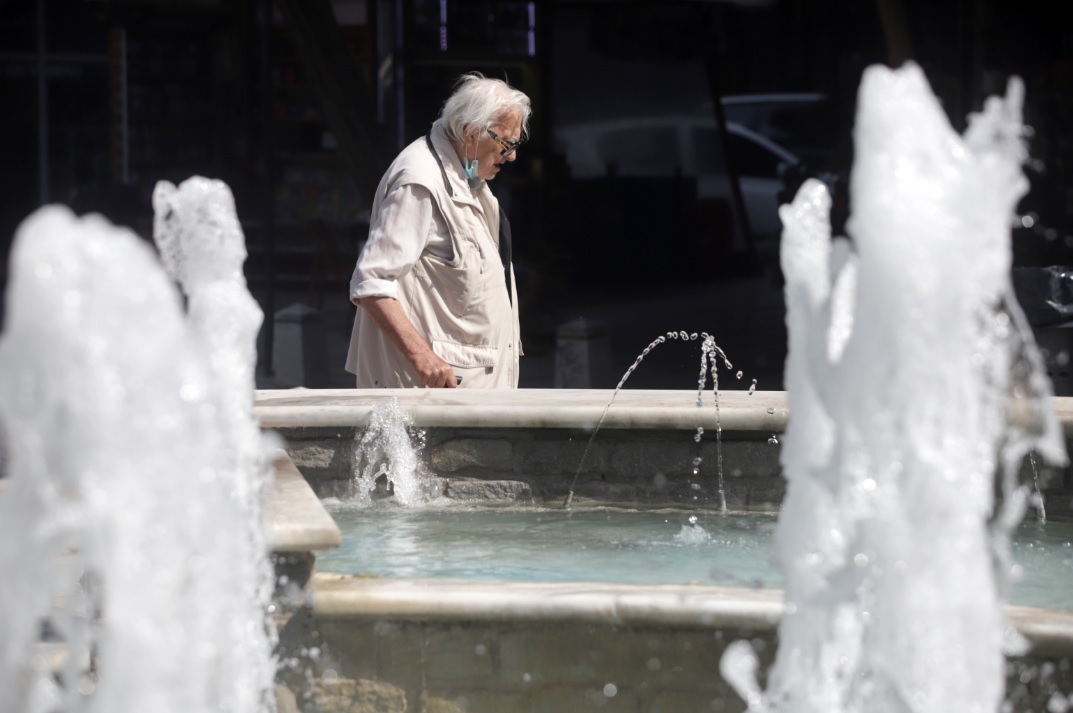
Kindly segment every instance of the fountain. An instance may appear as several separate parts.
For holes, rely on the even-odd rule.
[[[872,68],[862,84],[851,243],[830,238],[823,190],[810,183],[784,212],[787,229],[783,256],[791,330],[788,402],[766,392],[720,394],[720,419],[731,465],[748,463],[748,448],[785,429],[785,439],[770,438],[789,483],[777,532],[777,553],[788,582],[784,601],[770,591],[712,586],[619,587],[615,585],[358,579],[325,572],[314,579],[311,612],[327,653],[321,672],[398,680],[416,700],[444,691],[464,710],[586,709],[609,705],[649,710],[939,711],[1066,711],[1070,704],[1073,621],[1057,612],[1005,606],[1008,587],[1018,568],[1008,556],[1009,532],[1033,496],[1018,480],[1018,465],[1029,450],[1056,464],[1064,464],[1069,403],[1052,397],[1009,283],[1009,224],[1023,189],[1019,83],[1012,81],[1006,99],[992,99],[963,138],[954,134],[916,66],[894,71]],[[645,491],[635,463],[649,463],[645,429],[688,431],[716,427],[716,414],[669,404],[683,392],[618,393],[613,409],[604,394],[565,390],[553,394],[393,393],[416,425],[427,429],[428,462],[451,479],[474,476],[482,456],[492,471],[537,486],[557,478],[568,503],[583,461],[594,463],[581,474],[589,498]],[[302,398],[262,392],[257,405],[263,421],[283,428],[317,488],[331,479],[321,453],[332,429],[362,426],[382,393],[326,392]],[[781,504],[763,486],[732,475],[726,483],[731,508]],[[399,660],[394,647],[421,652],[411,669],[387,671],[376,660]],[[689,448],[664,439],[662,458],[690,465]],[[691,678],[696,659],[707,661],[717,652],[706,682]],[[717,665],[736,692],[718,688]],[[295,432],[315,424],[326,433]]]
[[[229,190],[221,184],[192,178],[178,190],[166,183],[158,186],[159,235],[168,268],[185,287],[191,311],[187,317],[179,294],[145,241],[95,215],[78,218],[61,206],[45,206],[21,224],[14,244],[4,332],[0,341],[0,427],[6,438],[6,486],[0,496],[0,566],[10,577],[0,592],[0,710],[24,713],[62,711],[220,711],[256,713],[273,709],[273,633],[265,618],[272,581],[260,521],[260,500],[266,476],[260,430],[250,415],[253,340],[261,313],[244,292],[241,267],[244,250]],[[46,656],[52,642],[58,663]]]
[[[1002,609],[1012,564],[1007,557],[1010,530],[1023,516],[1030,491],[1015,481],[1022,457],[1033,448],[1054,464],[1067,463],[1058,421],[1046,406],[1051,395],[1028,325],[1011,293],[1009,232],[1015,206],[1025,191],[1021,83],[1012,80],[1005,99],[991,98],[962,138],[955,135],[917,65],[896,70],[874,67],[863,76],[855,136],[858,157],[853,173],[852,249],[830,247],[829,196],[820,182],[808,182],[782,215],[785,226],[782,248],[790,341],[787,381],[792,416],[781,457],[789,486],[776,534],[778,559],[787,577],[785,614],[780,624],[780,649],[765,693],[745,673],[756,667],[744,646],[735,646],[724,659],[724,674],[737,684],[752,711],[998,711],[1003,699],[1004,649],[1013,650]],[[1029,423],[1010,422],[1009,400],[1027,403]],[[1001,484],[1001,499],[995,499],[995,472]]]

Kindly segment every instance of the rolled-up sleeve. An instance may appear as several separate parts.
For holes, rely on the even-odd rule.
[[[352,302],[364,297],[379,296],[398,298],[397,279],[408,272],[421,256],[428,244],[433,223],[434,203],[428,188],[415,184],[407,184],[394,189],[383,198],[377,218],[371,226],[368,239],[358,258],[350,284],[350,298]]]

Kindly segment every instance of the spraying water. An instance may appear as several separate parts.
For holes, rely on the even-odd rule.
[[[397,398],[392,398],[376,406],[371,413],[369,423],[356,437],[354,478],[350,505],[365,506],[382,497],[393,496],[398,504],[405,506],[417,506],[433,497],[427,486],[429,480],[420,467],[419,454],[423,446],[423,433],[413,430],[413,417],[402,408]]]
[[[707,333],[689,333],[685,331],[676,332],[672,331],[653,340],[638,356],[621,378],[603,410],[583,452],[562,507],[567,510],[572,502],[576,485],[592,445],[612,404],[631,375],[651,351],[668,340],[695,341],[698,337],[702,339],[702,347],[696,404],[699,409],[703,404],[702,395],[707,378],[710,372],[713,385],[713,396],[716,413],[717,429],[717,460],[718,494],[721,512],[726,513],[725,489],[723,478],[723,472],[718,392],[718,359],[722,359],[727,369],[732,371],[733,367],[723,351]],[[694,479],[699,474],[700,458],[696,457],[693,464]],[[699,443],[704,430],[699,428],[694,438]],[[755,391],[755,379],[748,392],[751,396]],[[737,374],[738,380],[743,376],[740,370]],[[693,486],[699,488],[699,484],[694,480]]]
[[[264,474],[229,404],[242,402],[242,369],[222,353],[230,326],[186,317],[179,294],[145,241],[95,215],[78,219],[65,208],[49,205],[21,224],[13,245],[4,332],[0,339],[0,427],[7,439],[5,488],[0,495],[0,568],[14,574],[0,591],[0,710],[25,713],[101,711],[106,713],[220,711],[251,713],[273,710],[271,635],[265,620],[268,592],[263,539],[259,535],[258,501]],[[58,680],[37,652],[42,635],[67,647],[65,668]],[[204,252],[184,268],[193,283],[217,262]],[[228,195],[214,204],[192,201],[190,211],[220,217],[219,210],[234,209]],[[215,299],[190,291],[192,312],[199,312]],[[212,240],[233,245],[235,233],[218,232]],[[188,223],[182,207],[173,205],[175,219]],[[249,412],[252,390],[248,390],[242,412]]]
[[[236,614],[230,634],[238,650],[248,649],[248,660],[238,659],[233,663],[246,669],[241,673],[226,671],[240,680],[248,676],[251,695],[271,685],[276,663],[267,655],[275,645],[275,628],[265,626],[264,617],[272,596],[273,574],[262,524],[263,494],[273,475],[269,454],[282,443],[272,434],[262,431],[252,412],[255,384],[256,340],[263,321],[263,312],[248,290],[242,266],[248,254],[231,191],[223,181],[194,176],[177,187],[165,180],[158,183],[153,194],[154,236],[165,270],[178,282],[187,298],[188,322],[207,362],[213,388],[209,395],[216,408],[217,423],[225,446],[217,453],[216,468],[240,512],[235,527],[246,526],[245,536],[237,537],[237,546],[245,549],[231,566],[238,570],[250,605]]]
[[[1005,99],[991,98],[962,138],[953,131],[918,66],[907,65],[898,71],[873,66],[863,77],[855,132],[856,156],[852,181],[854,212],[848,225],[854,245],[832,248],[828,215],[831,200],[820,183],[808,182],[781,214],[785,227],[781,259],[785,275],[789,350],[786,377],[791,417],[781,456],[789,487],[776,534],[776,554],[787,579],[785,612],[779,628],[779,648],[765,691],[755,681],[756,660],[746,643],[734,644],[723,658],[722,671],[755,711],[995,713],[1003,701],[1005,623],[1002,609],[1009,531],[1024,512],[1028,493],[1016,481],[1017,464],[1032,447],[1053,463],[1067,460],[1040,360],[1010,288],[1009,220],[1027,184],[1022,172],[1021,84],[1012,80]],[[1029,417],[1011,427],[1007,412],[1010,396],[1023,398]],[[996,470],[1004,487],[1000,503],[993,496]]]
[[[154,236],[164,266],[170,276],[178,282],[187,298],[188,321],[203,349],[215,384],[212,396],[216,402],[225,440],[231,446],[220,456],[228,460],[221,467],[239,473],[259,473],[258,477],[235,477],[235,488],[254,488],[253,492],[239,492],[239,501],[258,508],[269,475],[265,455],[267,443],[252,413],[253,392],[255,388],[256,341],[263,319],[262,310],[247,289],[243,268],[247,252],[230,189],[221,181],[194,176],[177,187],[166,181],[158,182],[153,194]],[[248,520],[260,532],[259,521],[252,513]]]

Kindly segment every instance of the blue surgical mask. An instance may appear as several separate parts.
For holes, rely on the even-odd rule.
[[[465,159],[463,161],[463,170],[465,175],[468,180],[473,181],[477,180],[479,178],[478,173],[478,162],[476,158],[471,160]]]
[[[472,160],[467,157],[463,158],[462,162],[464,174],[469,181],[475,181],[479,179],[478,172],[479,167],[475,148],[475,154]]]

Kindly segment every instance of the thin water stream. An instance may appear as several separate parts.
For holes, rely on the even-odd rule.
[[[587,460],[588,454],[612,404],[631,375],[651,351],[668,340],[696,341],[699,337],[702,341],[696,405],[700,409],[703,405],[703,393],[709,374],[712,381],[712,388],[716,419],[717,459],[717,489],[720,511],[726,513],[726,505],[722,451],[722,433],[719,402],[718,359],[722,359],[727,370],[733,370],[733,366],[724,352],[707,333],[671,332],[657,337],[643,350],[623,375],[603,410],[583,452],[562,507],[568,510],[573,500],[578,479]],[[693,488],[699,488],[698,478],[701,462],[698,444],[698,454],[693,461]],[[699,426],[693,439],[699,444],[705,430]],[[754,378],[748,392],[750,396],[755,392],[756,383]],[[736,377],[740,380],[744,373],[738,370]]]

